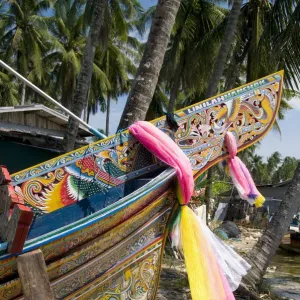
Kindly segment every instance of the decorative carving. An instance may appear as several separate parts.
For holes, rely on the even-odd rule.
[[[25,202],[38,214],[48,213],[92,195],[121,184],[128,178],[133,178],[150,171],[146,168],[158,162],[140,145],[135,138],[127,131],[62,156],[13,175],[12,178],[13,184],[20,187],[24,195]],[[172,137],[190,159],[195,176],[199,176],[208,167],[225,157],[227,152],[224,146],[224,134],[231,130],[236,137],[239,149],[249,146],[266,133],[274,121],[280,100],[282,80],[282,75],[278,73],[237,89],[176,112],[175,119],[180,127],[175,134],[167,125],[164,117],[154,121],[153,124]]]

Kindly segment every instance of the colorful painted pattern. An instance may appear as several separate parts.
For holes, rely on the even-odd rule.
[[[144,222],[145,222],[155,214],[165,207],[171,207],[174,202],[174,194],[170,193],[170,181],[168,181],[158,189],[154,189],[144,196],[139,198],[135,202],[112,214],[108,217],[104,219],[99,219],[99,221],[88,225],[90,221],[97,219],[97,215],[90,216],[84,220],[80,220],[68,227],[78,227],[78,230],[72,233],[64,235],[63,237],[55,239],[51,242],[44,242],[44,238],[47,241],[48,236],[44,236],[31,241],[28,241],[25,246],[24,251],[30,251],[39,247],[43,253],[46,262],[53,261],[66,253],[71,254],[89,241],[93,241],[98,237],[122,224],[124,225],[124,221],[128,220],[130,228],[129,230],[135,230]],[[2,260],[0,264],[0,279],[3,280],[17,273],[16,258],[7,256],[8,258],[2,257]],[[132,222],[130,219],[138,213],[141,215],[140,221]],[[49,236],[53,238],[56,236],[52,232]],[[6,289],[0,287],[0,296],[2,291]],[[62,228],[62,232],[67,228]],[[105,215],[105,211],[101,213]],[[79,227],[82,223],[82,228]]]
[[[110,250],[106,251],[103,255],[99,256],[85,264],[80,268],[75,270],[53,283],[51,286],[56,299],[62,299],[76,290],[84,286],[93,280],[97,279],[101,275],[108,271],[113,267],[116,266],[125,261],[130,257],[137,257],[140,251],[149,245],[153,243],[153,241],[161,240],[167,220],[168,215],[164,215],[162,219],[155,220],[155,224],[151,224],[150,228],[144,229],[131,237],[123,241]]]
[[[111,137],[26,170],[12,175],[13,183],[19,187],[24,196],[25,202],[39,214],[48,213],[85,198],[106,190],[114,186],[119,185],[130,178],[134,178],[157,167],[157,163],[151,154],[140,145],[128,131]],[[266,133],[272,124],[279,106],[282,84],[282,73],[278,73],[260,80],[177,112],[175,118],[181,128],[174,134],[169,128],[164,117],[151,122],[156,126],[172,137],[190,159],[196,177],[211,165],[225,156],[227,152],[224,146],[224,134],[228,131],[232,131],[237,138],[239,149],[249,146]]]
[[[158,283],[160,263],[168,216],[174,203],[173,186],[174,170],[167,170],[140,190],[80,220],[28,241],[24,247],[24,252],[40,248],[44,254],[51,283],[56,299],[154,299]],[[23,195],[27,205],[31,206],[38,214],[50,213],[81,200],[120,185],[130,179],[158,168],[160,164],[126,130],[125,132],[13,175],[12,177],[16,192]],[[205,169],[225,157],[227,152],[223,144],[225,132],[231,131],[236,136],[240,150],[252,144],[269,130],[274,120],[280,102],[282,74],[278,73],[236,90],[205,101],[176,113],[175,118],[180,127],[175,134],[168,128],[164,118],[152,121],[155,125],[172,137],[190,159],[196,176],[200,175]],[[16,258],[7,255],[0,258],[0,278],[2,282],[16,276]],[[17,298],[21,293],[20,280],[17,278],[0,285],[0,298],[5,300]]]
[[[137,256],[131,257],[115,268],[111,270],[76,292],[65,298],[67,300],[73,299],[106,300],[140,299],[145,300],[150,300],[155,299],[156,291],[158,284],[160,265],[160,260],[162,248],[161,240],[158,240],[155,244],[140,252]]]
[[[161,237],[164,233],[170,211],[170,207],[165,209],[151,217],[159,206],[154,207],[152,204],[152,210],[148,208],[143,211],[126,222],[121,224],[112,230],[78,248],[73,253],[72,251],[65,257],[47,266],[49,278],[51,282],[56,278],[60,277],[51,284],[56,298],[60,299],[94,279],[100,274],[102,274],[114,266],[120,263],[149,245]],[[16,279],[0,286],[0,298],[4,300],[13,299],[22,294],[21,283],[19,279]],[[150,220],[145,223],[146,219]]]

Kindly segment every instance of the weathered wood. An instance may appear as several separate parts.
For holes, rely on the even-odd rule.
[[[7,184],[11,182],[11,178],[7,169],[5,166],[0,166],[0,185],[5,184]]]
[[[15,186],[9,185],[8,186],[9,194],[11,201],[11,208],[12,208],[17,204],[19,204],[24,205],[24,201],[23,197],[17,194],[16,193],[14,187]]]
[[[22,252],[25,242],[33,217],[33,213],[29,207],[23,206],[24,202],[23,198],[15,193],[13,186],[9,185],[0,185],[0,238],[2,242],[7,242],[8,246],[8,252],[13,253],[18,253]]]
[[[13,209],[11,217],[8,224],[7,236],[8,248],[8,252],[13,253],[18,253],[22,252],[30,227],[33,217],[33,213],[30,208],[23,205],[16,204]]]
[[[17,258],[17,266],[20,279],[25,300],[50,300],[54,299],[54,297],[50,286],[50,282],[47,273],[46,266],[42,252],[40,250],[36,250],[31,252],[21,255]]]
[[[10,213],[11,203],[11,198],[9,194],[9,186],[7,185],[1,185],[0,188],[0,238],[3,242],[7,240],[7,234],[9,217]]]

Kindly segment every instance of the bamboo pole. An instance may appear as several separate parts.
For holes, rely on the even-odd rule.
[[[24,83],[31,88],[36,92],[49,101],[57,106],[70,116],[76,120],[81,124],[87,128],[90,132],[97,136],[101,138],[106,138],[106,136],[99,132],[99,131],[88,124],[69,110],[67,109],[57,101],[51,97],[28,80],[8,65],[6,64],[1,60],[0,61],[0,66],[1,66],[5,69],[13,74],[18,78]]]

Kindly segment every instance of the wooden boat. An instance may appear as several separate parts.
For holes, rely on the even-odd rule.
[[[22,299],[22,288],[17,269],[17,255],[41,248],[46,264],[51,286],[55,299],[155,299],[159,282],[160,266],[169,222],[175,207],[174,187],[175,171],[157,161],[127,130],[105,139],[9,176],[3,167],[2,172],[2,207],[0,236],[4,242],[0,262],[0,299]],[[280,72],[176,112],[175,119],[180,128],[175,132],[170,128],[164,117],[151,121],[154,125],[172,137],[189,158],[196,178],[211,166],[228,157],[224,144],[224,134],[231,130],[237,139],[239,151],[255,143],[269,131],[276,117],[281,97],[283,73]],[[14,205],[10,221],[6,216]],[[31,223],[30,213],[35,214]]]

